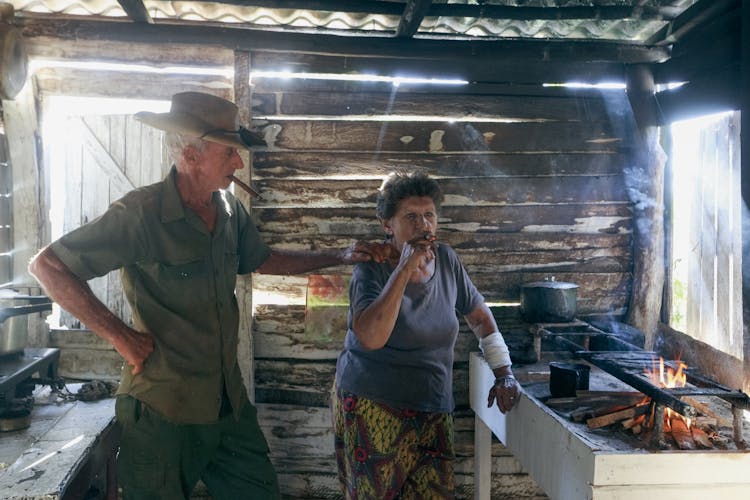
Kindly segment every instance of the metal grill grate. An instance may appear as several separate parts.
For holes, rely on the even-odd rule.
[[[580,320],[576,320],[570,323],[535,324],[532,328],[538,355],[541,355],[541,344],[544,339],[550,341],[564,350],[570,351],[575,357],[586,361],[608,373],[649,397],[656,406],[656,412],[668,407],[687,418],[694,419],[699,413],[695,407],[680,399],[686,396],[705,396],[718,397],[732,404],[734,441],[739,446],[744,446],[742,439],[742,410],[750,410],[750,397],[742,391],[730,389],[694,369],[688,368],[683,370],[690,386],[670,388],[655,385],[650,379],[647,373],[660,363],[660,357],[658,353],[641,349],[593,326]],[[676,371],[680,365],[680,360],[663,360],[664,365]]]

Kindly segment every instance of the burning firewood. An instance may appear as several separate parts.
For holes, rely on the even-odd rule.
[[[622,421],[621,425],[625,430],[631,429],[636,426],[640,426],[645,420],[645,414],[637,417],[632,418]]]
[[[709,449],[714,448],[713,444],[706,433],[695,425],[691,429],[691,433],[694,440],[697,445],[703,448]]]
[[[652,402],[649,404],[649,408],[647,416],[645,420],[645,427],[649,428],[653,428],[654,424],[654,420],[656,407],[657,405]]]
[[[703,416],[698,416],[693,420],[694,425],[702,428],[709,427],[716,427],[718,422],[716,418]]]
[[[648,411],[649,405],[647,404],[640,404],[604,415],[588,419],[586,422],[589,429],[594,429],[606,426],[644,414]]]
[[[733,422],[723,417],[710,409],[707,405],[702,403],[694,398],[690,397],[684,397],[683,400],[698,410],[702,413],[707,416],[715,419],[717,424],[726,427],[733,427]]]
[[[686,422],[680,417],[674,417],[670,420],[671,430],[671,434],[679,449],[686,450],[695,450],[696,444],[691,432],[687,427]]]
[[[582,422],[592,418],[600,416],[631,407],[639,403],[644,397],[642,393],[629,391],[577,391],[577,397],[550,398],[545,401],[547,405],[560,414],[576,422]]]
[[[591,407],[582,407],[571,412],[570,417],[573,421],[578,422],[587,421],[593,418],[604,416],[633,407],[638,402],[634,401],[623,403],[616,403],[612,401],[605,406]]]

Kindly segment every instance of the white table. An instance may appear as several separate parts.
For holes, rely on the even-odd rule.
[[[551,410],[534,396],[528,386],[522,392],[518,406],[503,416],[495,405],[487,409],[487,395],[495,376],[479,353],[472,353],[470,359],[470,404],[475,413],[475,499],[490,500],[491,434],[495,435],[514,455],[524,468],[552,500],[630,500],[634,498],[657,498],[664,500],[747,499],[750,491],[750,450],[651,451],[630,446],[606,435],[588,432],[585,425],[570,422]],[[541,368],[517,369],[515,374],[523,384],[533,370],[541,374]],[[592,369],[592,385],[595,374]],[[600,391],[608,388],[596,387]]]

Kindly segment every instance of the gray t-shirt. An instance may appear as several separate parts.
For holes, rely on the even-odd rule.
[[[452,385],[452,372],[455,343],[460,325],[456,313],[466,315],[485,301],[471,281],[453,249],[442,243],[437,248],[435,273],[427,283],[407,285],[395,325],[388,341],[383,348],[368,351],[362,347],[352,329],[352,322],[355,314],[365,309],[380,295],[393,269],[389,263],[378,264],[373,262],[360,263],[355,266],[350,287],[350,305],[345,346],[338,359],[336,377],[336,388],[397,408],[421,411],[451,413],[454,408]]]

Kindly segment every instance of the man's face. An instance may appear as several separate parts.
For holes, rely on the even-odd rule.
[[[205,141],[201,156],[202,162],[201,169],[206,185],[215,190],[228,188],[232,180],[230,177],[235,171],[244,168],[244,163],[236,148],[231,146],[209,141]]]

